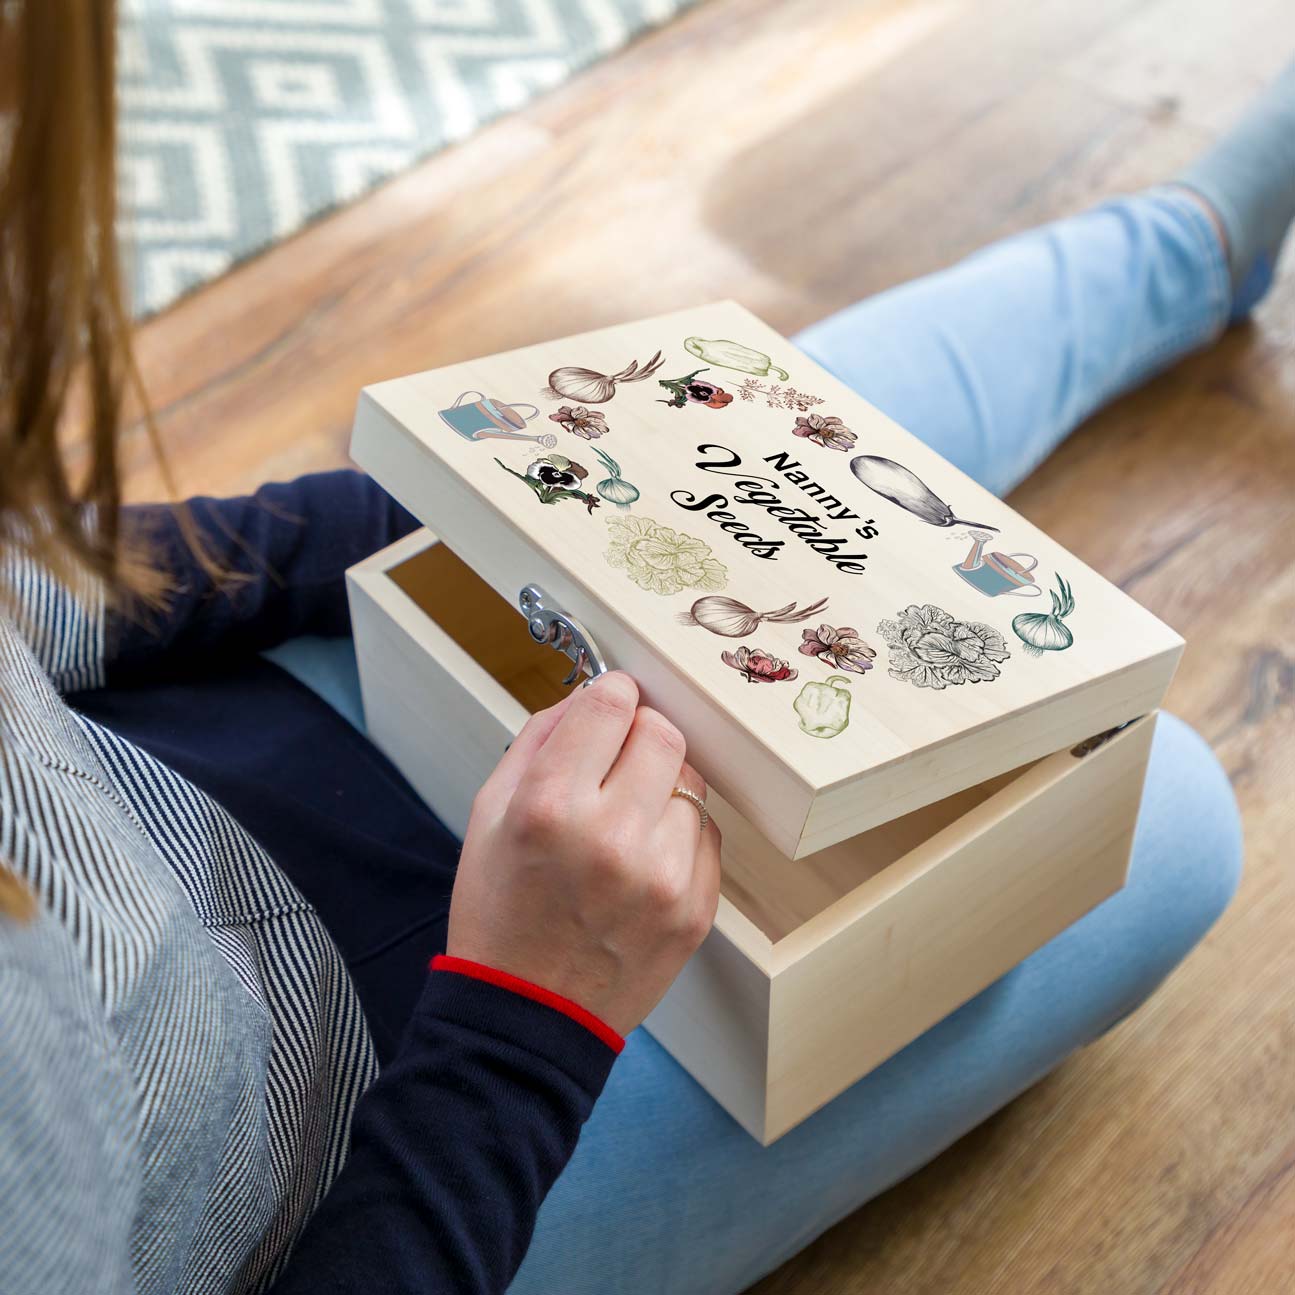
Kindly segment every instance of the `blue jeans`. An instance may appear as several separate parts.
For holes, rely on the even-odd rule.
[[[761,1148],[641,1029],[631,1036],[567,1170],[543,1206],[532,1248],[512,1288],[514,1295],[724,1295],[744,1289],[859,1205],[908,1175],[1138,1006],[1204,935],[1236,889],[1241,860],[1241,829],[1228,780],[1202,739],[1173,717],[1162,717],[1154,742],[1128,886],[772,1146]],[[1205,213],[1181,193],[1158,191],[1125,199],[991,247],[951,269],[848,308],[800,334],[797,345],[950,460],[1000,494],[1021,480],[1085,417],[1115,395],[1221,333],[1230,307],[1228,269]],[[361,723],[350,645],[297,642],[274,657]]]

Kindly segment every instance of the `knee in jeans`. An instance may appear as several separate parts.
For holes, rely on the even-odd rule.
[[[1242,870],[1243,848],[1239,811],[1226,772],[1204,739],[1178,717],[1162,713],[1154,739],[1138,829],[1139,847],[1153,843],[1143,838],[1154,837],[1154,847],[1144,853],[1171,874],[1165,878],[1165,897],[1186,941],[1195,942],[1218,919],[1237,890]],[[1135,858],[1144,851],[1135,847]]]

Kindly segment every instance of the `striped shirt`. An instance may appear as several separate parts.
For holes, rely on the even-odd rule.
[[[26,926],[0,919],[0,1185],[22,1184],[0,1196],[0,1271],[6,1291],[252,1292],[267,1286],[344,1161],[354,1105],[377,1073],[369,1035],[343,962],[315,913],[252,839],[211,799],[138,749],[67,708],[59,694],[103,682],[105,612],[99,600],[78,598],[12,562],[3,574],[14,604],[0,620],[0,858],[21,876],[39,900],[39,916]]]
[[[375,1289],[438,1295],[501,1295],[521,1263],[543,1198],[571,1155],[620,1045],[576,1004],[460,959],[427,976],[421,957],[375,978],[373,953],[405,948],[412,902],[428,906],[407,947],[427,949],[454,860],[431,857],[453,843],[394,771],[335,713],[256,653],[298,634],[346,634],[345,568],[417,525],[368,479],[344,470],[262,487],[252,498],[189,501],[204,547],[220,568],[243,576],[231,594],[215,590],[168,508],[127,509],[172,581],[171,603],[157,625],[106,624],[103,608],[0,556],[0,582],[15,618],[0,618],[0,861],[21,873],[39,900],[40,917],[25,926],[0,916],[0,1288],[4,1294],[269,1291],[276,1295],[366,1295]],[[321,907],[315,909],[218,799],[252,824]],[[359,975],[355,980],[318,914],[325,911]],[[240,777],[239,755],[263,777]]]

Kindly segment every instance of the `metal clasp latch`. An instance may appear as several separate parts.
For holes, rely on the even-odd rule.
[[[518,600],[520,609],[527,619],[529,633],[536,642],[550,645],[570,658],[574,663],[571,671],[562,681],[564,685],[571,685],[587,670],[590,677],[585,683],[608,671],[605,662],[593,639],[580,623],[560,609],[539,586],[531,584],[521,589]]]

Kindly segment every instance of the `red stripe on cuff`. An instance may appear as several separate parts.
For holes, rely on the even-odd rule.
[[[520,995],[560,1012],[586,1028],[619,1056],[625,1045],[625,1039],[602,1020],[573,1001],[535,984],[492,967],[466,959],[438,953],[429,964],[432,971],[448,971],[480,980]]]

